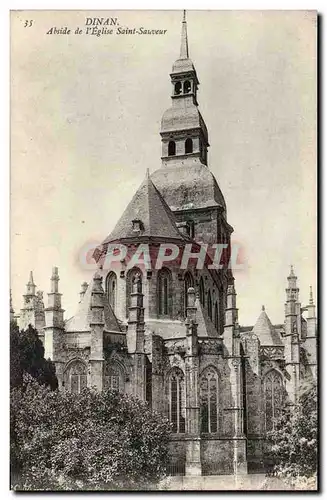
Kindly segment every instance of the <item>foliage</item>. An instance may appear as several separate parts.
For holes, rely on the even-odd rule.
[[[294,483],[302,476],[304,483],[309,478],[313,478],[317,470],[317,385],[306,383],[301,388],[298,404],[295,406],[286,405],[276,423],[275,429],[269,433],[267,437],[273,459],[275,464],[273,472],[277,476],[288,478]]]
[[[151,411],[146,403],[127,395],[122,395],[115,391],[107,391],[100,393],[86,388],[81,394],[55,391],[39,385],[30,377],[25,377],[24,387],[12,390],[11,411],[16,439],[11,458],[17,465],[15,477],[12,477],[13,487],[17,490],[75,490],[136,489],[156,482],[164,476],[170,426],[167,420],[160,415]]]
[[[21,386],[23,382],[23,374],[28,373],[38,381],[38,383],[48,385],[53,390],[58,387],[58,382],[55,373],[55,367],[51,360],[44,359],[44,348],[36,329],[29,325],[28,329],[20,331],[16,323],[11,321],[10,328],[10,384],[11,388]]]

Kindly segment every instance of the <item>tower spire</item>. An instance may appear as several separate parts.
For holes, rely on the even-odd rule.
[[[183,14],[181,38],[180,59],[188,59],[189,57],[188,44],[187,31],[186,12],[184,9]]]
[[[30,271],[29,280],[26,286],[26,295],[31,295],[35,296],[36,285],[35,285],[33,277],[33,273],[34,272]]]
[[[34,272],[30,271],[29,282],[29,284],[34,285],[33,273]]]

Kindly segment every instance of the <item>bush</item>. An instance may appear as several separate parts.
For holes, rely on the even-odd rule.
[[[270,432],[267,437],[270,448],[275,465],[273,470],[274,474],[290,479],[293,482],[298,482],[299,478],[303,478],[303,483],[308,481],[304,478],[311,479],[316,475],[317,469],[317,386],[307,383],[301,387],[298,405],[294,406],[285,406],[280,417],[276,423],[275,430]]]
[[[30,325],[26,330],[19,331],[17,324],[13,322],[10,325],[10,384],[11,388],[21,386],[23,382],[23,375],[27,373],[33,377],[41,384],[49,385],[54,391],[58,386],[58,382],[55,373],[55,367],[51,360],[44,359],[44,347],[38,335],[37,330]]]
[[[164,476],[167,457],[167,448],[170,426],[167,420],[158,414],[151,411],[146,403],[114,391],[98,392],[88,389],[77,395],[66,392],[52,391],[44,386],[40,386],[30,377],[25,377],[25,383],[23,387],[13,390],[11,394],[11,413],[15,438],[12,449],[12,462],[16,464],[15,473],[12,477],[13,487],[17,490],[85,490],[130,489],[142,488],[157,481]]]

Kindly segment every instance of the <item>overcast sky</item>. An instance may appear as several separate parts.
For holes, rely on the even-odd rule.
[[[101,242],[110,232],[143,179],[147,168],[152,172],[161,166],[160,122],[163,113],[170,105],[170,74],[172,63],[178,58],[182,12],[176,11],[100,12],[74,11],[35,11],[12,13],[11,106],[11,235],[11,268],[13,304],[17,313],[21,306],[30,269],[39,289],[50,292],[51,266],[58,265],[63,306],[67,318],[75,313],[81,281],[89,281],[93,272],[82,265],[80,257],[91,244]],[[316,21],[314,12],[296,11],[189,11],[187,15],[190,56],[194,63],[200,82],[198,98],[200,110],[209,130],[209,167],[216,177],[227,203],[228,221],[234,228],[234,240],[240,244],[246,260],[246,269],[235,273],[240,325],[254,324],[263,303],[273,323],[283,323],[286,279],[292,263],[299,278],[300,296],[303,303],[307,304],[310,284],[316,290]],[[117,17],[120,25],[128,28],[167,29],[166,35],[45,35],[51,27],[85,30],[85,18],[94,17]],[[32,27],[23,28],[27,19],[33,20]]]

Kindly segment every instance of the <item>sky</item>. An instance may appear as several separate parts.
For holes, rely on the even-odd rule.
[[[11,13],[11,287],[14,307],[17,313],[22,306],[22,298],[31,269],[38,289],[49,292],[52,266],[58,266],[63,307],[67,318],[74,314],[78,302],[81,281],[90,280],[94,270],[84,267],[83,257],[88,249],[104,240],[114,227],[122,212],[145,177],[147,168],[152,172],[161,167],[160,121],[163,113],[170,105],[171,86],[169,72],[179,54],[182,11],[43,11],[21,12]],[[264,303],[268,315],[274,323],[283,323],[286,280],[292,263],[299,279],[300,299],[306,306],[311,284],[316,298],[317,225],[316,174],[316,22],[315,12],[305,11],[191,11],[187,12],[189,49],[200,83],[197,101],[209,131],[209,167],[215,176],[227,203],[228,222],[234,227],[234,241],[240,245],[246,262],[245,269],[234,272],[240,325],[254,324]],[[74,35],[77,26],[84,31],[86,17],[117,17],[120,27],[168,30],[165,35]],[[66,27],[74,32],[69,35],[46,35],[48,29]],[[24,28],[25,21],[32,19],[32,26]]]

